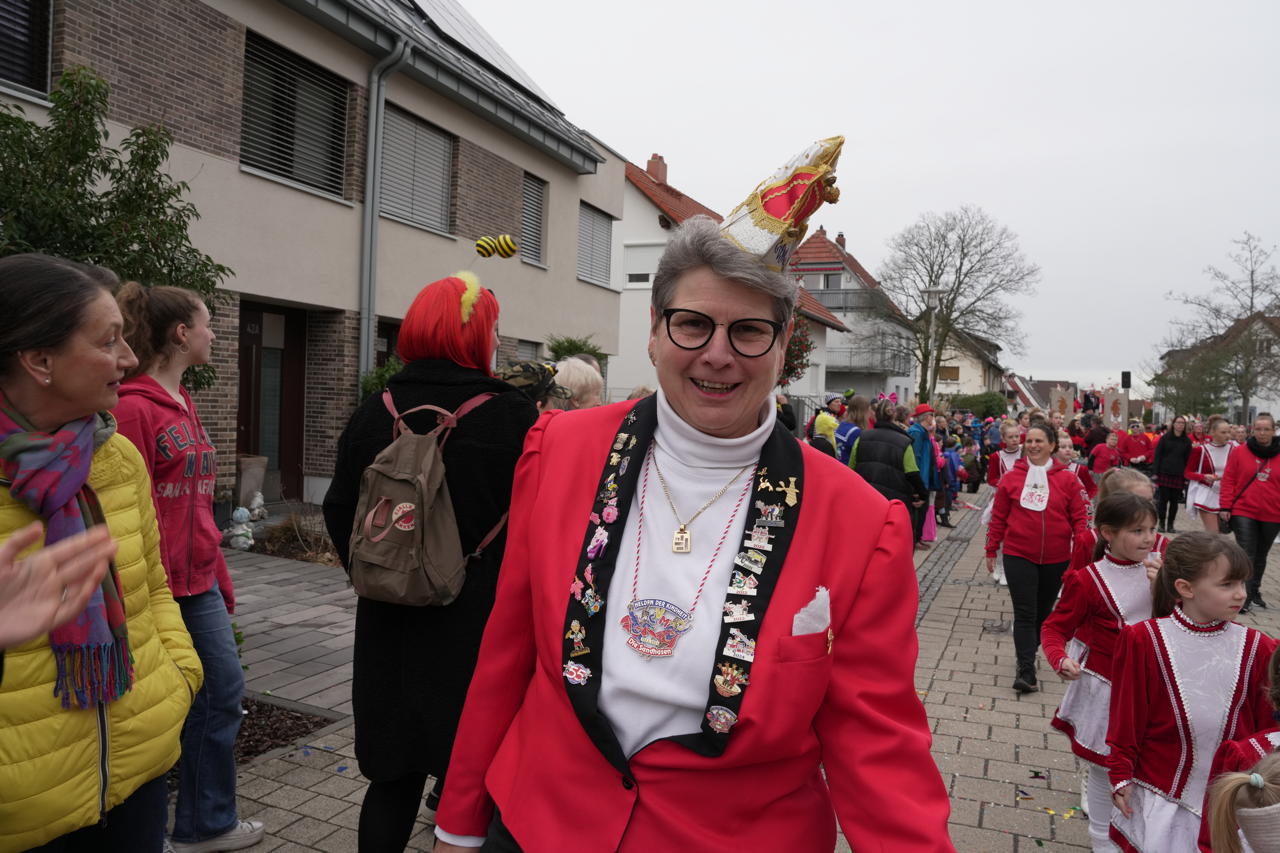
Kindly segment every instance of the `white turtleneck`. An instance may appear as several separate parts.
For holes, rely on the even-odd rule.
[[[722,625],[723,607],[735,557],[741,548],[750,494],[744,499],[709,575],[690,630],[679,639],[671,657],[648,659],[628,647],[621,623],[631,599],[642,490],[646,471],[641,469],[607,597],[605,639],[599,703],[628,757],[657,738],[699,732]],[[774,426],[777,409],[766,400],[761,405],[761,425],[749,435],[725,440],[701,433],[677,415],[659,389],[653,452],[681,518],[687,520],[744,466],[755,464]],[[673,554],[670,542],[678,524],[664,496],[657,474],[650,464],[637,592],[637,598],[659,598],[687,611],[750,475],[750,468],[690,525],[692,551]]]

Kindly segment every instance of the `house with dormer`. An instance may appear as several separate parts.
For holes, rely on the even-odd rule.
[[[881,395],[895,394],[904,402],[914,394],[916,369],[913,353],[913,324],[848,249],[845,235],[839,232],[833,241],[821,226],[793,252],[788,272],[798,278],[815,300],[833,314],[846,329],[828,331],[822,366],[826,390],[855,392],[873,399]]]

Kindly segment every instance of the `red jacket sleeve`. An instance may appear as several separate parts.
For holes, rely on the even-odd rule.
[[[495,602],[484,632],[477,666],[469,689],[449,765],[448,784],[439,808],[437,825],[447,832],[467,836],[486,836],[494,807],[485,787],[485,774],[522,702],[534,673],[535,655],[528,535],[538,510],[535,505],[541,477],[541,443],[547,426],[554,413],[542,417],[529,431],[515,473],[507,543],[499,576]]]
[[[999,451],[997,450],[988,457],[987,474],[987,483],[994,487],[998,485],[1000,474],[1000,462]]]
[[[1151,663],[1152,652],[1149,646],[1146,623],[1138,623],[1122,629],[1115,653],[1107,742],[1110,752],[1107,762],[1108,772],[1113,792],[1119,786],[1130,782],[1135,778],[1136,762],[1146,730],[1149,680],[1147,670]]]
[[[1073,538],[1072,555],[1071,561],[1068,567],[1068,573],[1072,573],[1089,565],[1094,561],[1093,553],[1096,542],[1096,535],[1091,535],[1087,532]]]
[[[1231,450],[1222,476],[1220,493],[1219,506],[1221,510],[1230,511],[1243,488],[1249,483],[1250,476],[1247,472],[1246,465],[1246,458],[1252,459],[1252,455],[1246,446],[1242,445]]]
[[[1081,464],[1076,470],[1076,474],[1085,490],[1088,498],[1091,502],[1096,497],[1097,491],[1097,486],[1090,473],[1087,465]]]
[[[1088,593],[1088,580],[1082,572],[1074,571],[1067,573],[1064,577],[1061,595],[1054,609],[1042,625],[1041,632],[1041,643],[1046,659],[1056,673],[1066,655],[1066,644],[1075,634],[1077,630],[1090,616],[1090,603]]]
[[[1069,519],[1072,530],[1073,541],[1081,539],[1087,529],[1089,521],[1089,500],[1086,491],[1082,488],[1068,491],[1068,505]]]
[[[1010,500],[1005,489],[997,487],[993,499],[993,510],[987,533],[986,556],[991,557],[995,556],[1006,534]]]
[[[835,810],[850,845],[855,850],[879,849],[890,838],[894,851],[954,851],[946,827],[951,803],[929,750],[931,738],[924,709],[914,688],[917,641],[914,624],[917,596],[903,593],[913,582],[912,528],[904,506],[893,503],[851,611],[837,636],[856,637],[854,642],[838,642],[833,646],[834,668],[829,691],[813,723],[822,747],[823,763]]]
[[[1197,444],[1192,447],[1184,473],[1185,478],[1190,481],[1204,483],[1204,474],[1200,471],[1205,453],[1202,444]]]

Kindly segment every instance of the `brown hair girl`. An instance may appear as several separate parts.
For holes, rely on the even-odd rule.
[[[192,325],[200,303],[199,297],[187,289],[169,286],[145,287],[134,280],[123,285],[115,296],[124,319],[124,337],[138,358],[138,365],[127,374],[129,378],[146,373],[158,362],[168,361],[170,349],[177,349],[174,333],[178,325]]]
[[[1094,517],[1095,525],[1099,533],[1094,549],[1093,561],[1101,560],[1108,546],[1107,538],[1102,535],[1104,528],[1110,530],[1113,535],[1133,523],[1149,518],[1154,526],[1156,518],[1156,506],[1152,500],[1129,492],[1119,492],[1109,496],[1098,503]]]
[[[1228,566],[1227,580],[1235,581],[1246,580],[1252,575],[1252,565],[1246,553],[1234,542],[1219,535],[1203,531],[1194,531],[1180,535],[1171,541],[1164,556],[1164,561],[1153,582],[1153,617],[1168,617],[1181,599],[1175,585],[1178,580],[1193,583],[1208,572],[1211,566],[1220,558],[1226,558]]]

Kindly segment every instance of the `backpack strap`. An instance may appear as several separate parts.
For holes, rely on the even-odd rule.
[[[422,405],[398,413],[389,389],[383,389],[382,400],[384,405],[393,418],[393,441],[403,433],[412,431],[403,420],[405,416],[421,411],[430,410],[436,412],[438,424],[433,433],[440,433],[438,444],[442,449],[450,432],[457,425],[457,421],[497,394],[492,392],[479,394],[467,400],[454,412],[432,405]]]

